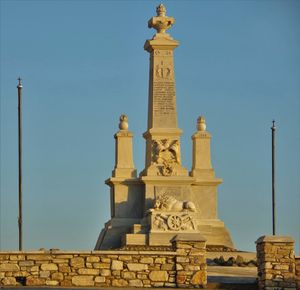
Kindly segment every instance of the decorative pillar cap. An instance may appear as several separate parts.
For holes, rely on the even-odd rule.
[[[164,5],[162,4],[160,4],[160,5],[156,7],[157,16],[152,17],[148,22],[148,27],[150,28],[154,28],[157,32],[155,36],[170,39],[172,39],[169,34],[166,33],[166,30],[172,27],[172,26],[175,22],[175,18],[166,16],[166,9]]]
[[[278,236],[274,235],[276,236],[263,236],[257,239],[256,244],[269,242],[270,243],[293,243],[295,242],[293,238],[294,237],[288,236]]]
[[[206,131],[206,122],[204,116],[199,116],[197,120],[197,130],[200,131]]]
[[[119,129],[122,130],[128,130],[129,125],[128,124],[128,119],[127,115],[123,114],[122,114],[119,119],[120,123],[119,124]]]

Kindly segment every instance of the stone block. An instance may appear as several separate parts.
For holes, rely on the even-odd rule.
[[[58,270],[58,266],[56,264],[50,263],[48,264],[42,264],[41,266],[41,270],[46,271],[56,271]]]
[[[1,284],[4,286],[15,286],[17,285],[16,278],[14,277],[6,277],[1,280]]]
[[[111,265],[111,269],[114,270],[123,270],[123,262],[121,262],[123,261],[113,260]]]
[[[10,259],[10,255],[8,255],[0,254],[0,261],[9,260]]]
[[[164,258],[158,257],[157,259],[156,257],[154,263],[157,264],[162,264],[166,263],[166,258]]]
[[[101,262],[104,263],[111,263],[111,259],[106,257],[101,257]],[[120,260],[121,260],[121,259],[120,258]]]
[[[64,277],[63,273],[57,272],[56,272],[52,274],[51,277],[52,280],[62,281],[64,278]]]
[[[86,262],[90,263],[99,262],[100,261],[100,257],[96,256],[91,256],[86,258]]]
[[[126,255],[121,255],[120,257],[119,255],[119,260],[124,261],[132,261],[132,256]]]
[[[78,270],[78,274],[83,275],[99,275],[99,269],[93,269],[81,268],[79,269]]]
[[[171,288],[177,288],[177,287],[176,283],[166,283],[165,282],[164,287]]]
[[[34,264],[34,261],[30,261],[26,260],[28,261],[21,261],[18,263],[20,267],[27,266],[34,266],[35,262]]]
[[[176,262],[183,263],[189,263],[189,258],[188,257],[184,257],[178,256],[180,257],[176,257]]]
[[[140,259],[140,263],[151,264],[153,264],[153,258],[149,257],[143,257]]]
[[[128,282],[126,280],[122,279],[113,279],[112,282],[112,286],[115,287],[123,287],[128,286]]]
[[[58,265],[59,269],[59,272],[68,273],[72,272],[71,271],[71,268],[69,266],[65,265]]]
[[[46,285],[49,286],[55,286],[59,285],[59,281],[53,280],[46,280]]]
[[[106,263],[93,263],[93,267],[95,268],[102,269],[110,269],[110,264]]]
[[[169,275],[168,275],[167,271],[151,271],[149,275],[149,279],[152,281],[163,282],[168,281],[168,279]]]
[[[64,281],[60,282],[60,286],[65,287],[69,287],[73,286],[73,285],[71,280],[62,280]]]
[[[122,271],[122,273],[121,273],[123,278],[128,280],[130,279],[134,279],[136,278],[136,274],[133,272],[128,272]]]
[[[65,263],[69,263],[69,260],[67,259],[58,259],[54,258],[56,259],[52,259],[52,263],[60,264]]]
[[[277,265],[275,265],[274,268],[276,270],[289,270],[289,265],[285,265],[279,264]]]
[[[40,261],[47,261],[52,260],[52,256],[50,255],[45,254],[41,254],[39,255],[27,255],[27,260]]]
[[[161,266],[161,270],[167,270],[168,271],[175,270],[175,264],[164,264],[162,265]]]
[[[119,270],[112,270],[112,276],[119,278],[121,275],[121,271]]]
[[[176,278],[176,282],[177,284],[181,284],[185,283],[185,282],[187,278],[187,276],[186,275],[180,274],[181,275],[177,275]]]
[[[11,255],[10,258],[11,261],[18,261],[25,260],[25,255]]]
[[[135,279],[133,280],[129,280],[129,286],[132,287],[143,287],[143,284],[141,280]]]
[[[80,257],[74,257],[76,258],[72,258],[70,261],[70,263],[71,267],[76,268],[83,268],[85,265],[84,258]]]
[[[137,278],[140,279],[144,279],[142,280],[147,279],[148,279],[148,275],[146,274],[137,274]]]
[[[110,276],[111,274],[111,270],[107,269],[101,269],[100,271],[100,275],[103,276]]]
[[[75,286],[84,286],[88,287],[90,286],[94,286],[94,280],[93,276],[76,276],[72,277],[72,284]]]
[[[152,285],[154,287],[163,287],[164,286],[164,282],[153,282]]]
[[[98,276],[96,277],[95,278],[95,283],[105,283],[105,279],[106,281],[105,277]]]
[[[207,277],[206,272],[202,271],[197,271],[192,277],[190,281],[191,284],[194,285],[206,285],[207,283]]]
[[[0,272],[8,272],[8,271],[12,272],[16,271],[20,271],[20,269],[18,265],[16,264],[4,263],[6,264],[0,264]]]
[[[27,276],[26,282],[26,286],[42,286],[46,285],[45,281],[47,280],[45,279],[33,276],[29,276],[28,278]]]
[[[43,278],[49,278],[50,276],[50,271],[40,271],[39,274],[40,277]]]
[[[148,265],[146,264],[130,263],[128,263],[127,266],[129,271],[139,271],[148,270]]]

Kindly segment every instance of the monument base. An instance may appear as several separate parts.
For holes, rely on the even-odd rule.
[[[122,245],[122,237],[131,231],[131,227],[132,228],[134,224],[136,224],[140,223],[140,219],[128,218],[112,218],[112,219],[107,222],[106,222],[104,227],[101,231],[97,240],[96,247],[95,245],[95,250],[103,250],[116,249],[121,247]]]
[[[224,249],[225,248],[234,249],[234,245],[228,231],[221,220],[212,220],[200,221],[199,219],[196,231],[190,231],[180,232],[180,234],[187,234],[187,235],[191,233],[198,234],[204,237],[207,241],[206,243],[207,247]],[[178,233],[177,231],[161,232],[157,232],[153,231],[148,233],[128,233],[123,235],[122,242],[122,246],[171,246],[171,241]]]

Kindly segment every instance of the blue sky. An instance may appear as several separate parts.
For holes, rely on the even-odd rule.
[[[130,130],[134,132],[134,161],[139,172],[144,168],[145,143],[141,133],[146,132],[149,55],[143,49],[144,40],[151,38],[155,31],[147,29],[147,22],[154,14],[159,1],[54,1],[0,0],[0,38],[1,146],[0,241],[0,250],[16,249],[18,244],[17,218],[18,214],[17,135],[17,77],[23,77],[24,191],[24,249],[50,248],[73,249],[93,249],[101,228],[110,217],[109,188],[103,183],[111,174],[114,164],[114,134],[118,129],[118,118],[121,113],[128,114]],[[206,116],[207,129],[212,135],[212,160],[217,175],[225,181],[219,188],[219,215],[230,231],[236,247],[242,250],[254,250],[256,240],[260,235],[271,234],[271,123],[274,118],[277,124],[277,234],[294,236],[296,243],[296,251],[300,254],[300,81],[300,1],[165,1],[168,15],[175,17],[176,23],[170,30],[171,35],[181,43],[175,51],[175,70],[179,126],[184,132],[181,140],[183,164],[190,169],[192,148],[191,135],[195,132],[197,116]]]

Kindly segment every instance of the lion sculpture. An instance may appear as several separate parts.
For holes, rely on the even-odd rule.
[[[155,199],[154,204],[154,210],[171,211],[179,212],[184,211],[189,211],[196,212],[196,207],[194,203],[190,201],[179,201],[175,198],[166,194],[162,194]]]

